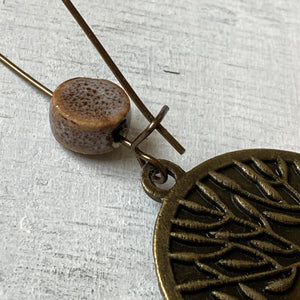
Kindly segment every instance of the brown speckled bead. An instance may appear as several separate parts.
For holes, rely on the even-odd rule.
[[[50,122],[52,131],[54,136],[58,142],[68,149],[78,153],[95,155],[105,153],[111,151],[115,148],[114,133],[118,128],[124,136],[128,128],[130,120],[130,101],[126,93],[117,85],[112,82],[103,79],[81,78],[75,78],[67,81],[58,86],[53,95],[50,106]]]

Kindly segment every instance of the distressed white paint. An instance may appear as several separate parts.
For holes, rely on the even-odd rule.
[[[187,170],[204,160],[221,153],[244,148],[266,147],[300,151],[300,2],[296,0],[235,0],[163,0],[131,0],[89,1],[73,0],[135,89],[152,111],[156,114],[165,103],[172,109],[163,123],[188,149],[182,158],[157,134],[151,135],[146,149],[152,154],[175,161]],[[134,158],[126,149],[120,149],[114,153],[100,158],[87,158],[67,151],[57,144],[51,134],[48,122],[48,99],[25,83],[4,67],[0,65],[0,169],[0,299],[160,299],[152,255],[152,235],[155,219],[160,206],[145,195],[139,183],[139,167]],[[0,51],[52,89],[65,80],[77,76],[88,76],[113,79],[112,75],[59,0],[7,0],[0,3]],[[147,124],[134,107],[133,114],[132,137]]]

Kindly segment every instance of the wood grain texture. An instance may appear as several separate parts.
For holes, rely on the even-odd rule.
[[[77,6],[129,81],[155,115],[165,103],[172,109],[163,124],[186,146],[187,152],[182,158],[157,134],[153,134],[146,145],[148,153],[174,161],[187,170],[204,160],[225,152],[247,148],[275,148],[300,152],[300,2],[296,0],[235,1],[221,0],[149,0],[133,0],[91,1],[73,0]],[[18,78],[4,66],[0,66],[0,241],[0,299],[161,299],[154,268],[152,252],[152,231],[160,205],[147,198],[140,185],[140,171],[134,157],[125,148],[99,158],[89,158],[71,153],[57,144],[51,134],[48,119],[48,99]],[[46,0],[6,0],[0,2],[0,51],[52,90],[62,82],[77,75],[115,80],[110,72],[60,1]],[[133,107],[132,137],[147,125],[139,112]]]

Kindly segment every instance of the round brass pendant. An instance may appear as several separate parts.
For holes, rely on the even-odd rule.
[[[152,166],[148,165],[144,168],[142,180],[145,191],[153,198],[163,203],[157,219],[154,235],[154,254],[157,273],[162,294],[168,299],[300,299],[300,279],[298,270],[300,266],[300,154],[277,150],[258,149],[233,152],[219,156],[205,162],[186,173],[177,166],[167,161],[162,161],[176,180],[175,184],[168,192],[157,187],[151,181]]]

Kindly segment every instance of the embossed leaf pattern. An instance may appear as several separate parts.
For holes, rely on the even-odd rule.
[[[203,184],[199,181],[196,183],[199,189],[203,194],[206,198],[210,200],[210,202],[216,205],[223,210],[227,209],[226,208],[226,207],[220,199],[220,198],[214,191],[204,184]],[[220,179],[215,179],[222,181],[222,178],[218,178]],[[226,183],[230,185],[230,182],[228,182]],[[217,172],[216,175],[218,175]]]
[[[260,179],[263,177],[261,176],[254,171],[251,167],[241,162],[234,160],[233,161],[233,162],[238,168],[241,172],[253,181],[256,182]]]
[[[169,253],[169,257],[172,259],[185,262],[205,261],[206,260],[217,259],[223,256],[231,250],[232,250],[233,247],[231,246],[224,246],[226,247],[222,247],[220,250],[210,253],[201,253],[185,252],[173,253]]]
[[[204,237],[200,235],[189,233],[180,233],[174,232],[170,234],[175,238],[180,240],[187,241],[200,244],[213,244],[222,245],[225,243],[222,241],[211,238]]]
[[[212,291],[212,295],[216,298],[214,299],[221,300],[237,300],[239,299],[235,297],[225,293],[221,292],[214,291],[213,293]]]
[[[280,176],[286,180],[288,179],[288,167],[286,162],[280,157],[277,158],[278,169]]]
[[[249,242],[257,248],[262,250],[268,253],[280,254],[284,254],[291,253],[291,250],[289,250],[283,249],[278,246],[273,244],[273,243],[268,242],[259,240],[253,240]]]
[[[254,216],[256,218],[261,218],[262,216],[260,212],[252,205],[249,203],[248,203],[246,199],[240,196],[236,195],[234,195],[233,198],[234,201],[247,212],[250,216]]]
[[[231,269],[235,269],[240,270],[250,269],[264,266],[268,264],[268,262],[264,261],[257,262],[255,261],[249,261],[237,259],[230,259],[228,260],[220,260],[219,263],[221,265],[224,267]]]
[[[206,230],[212,230],[217,228],[226,223],[227,221],[226,219],[222,221],[224,222],[207,223],[201,222],[185,219],[180,219],[176,218],[178,219],[173,219],[171,220],[172,224],[178,225],[178,226],[187,228],[191,229]]]
[[[217,210],[211,209],[210,209],[202,205],[200,205],[192,201],[183,200],[179,200],[179,204],[184,207],[196,213],[206,213],[208,214],[221,216],[224,215]]]
[[[298,174],[300,175],[300,160],[295,160],[294,163],[295,168]]]
[[[239,191],[241,190],[241,186],[233,180],[227,176],[216,172],[214,171],[212,171],[208,173],[214,181],[222,186],[222,187],[230,189],[230,190]]]
[[[254,157],[251,158],[254,164],[259,171],[263,174],[272,178],[276,178],[276,174],[273,172],[269,166],[259,159]]]
[[[243,294],[249,298],[255,300],[267,300],[267,298],[263,295],[255,290],[251,288],[246,285],[242,284],[239,284],[240,289]]]
[[[282,213],[273,212],[269,211],[265,211],[264,214],[265,215],[272,220],[279,223],[287,225],[300,225],[300,219],[293,216],[292,216]]]
[[[177,228],[177,232],[172,232],[171,236],[177,240],[190,245],[204,247],[210,244],[217,248],[212,252],[195,252],[191,249],[186,252],[174,252],[169,254],[170,260],[192,263],[200,270],[210,275],[209,279],[205,279],[186,282],[177,285],[177,290],[183,293],[194,292],[209,288],[213,289],[211,295],[216,299],[232,300],[237,299],[235,294],[225,292],[223,287],[228,285],[235,286],[239,291],[239,295],[249,299],[261,300],[268,299],[264,293],[255,289],[247,281],[264,280],[273,276],[274,280],[268,280],[263,290],[267,293],[282,293],[292,287],[296,279],[297,271],[300,266],[300,261],[289,265],[283,265],[277,262],[276,256],[291,258],[293,254],[300,255],[300,247],[273,231],[272,224],[282,224],[286,226],[300,226],[300,218],[293,214],[294,208],[298,208],[299,191],[288,183],[290,168],[294,168],[300,178],[300,160],[288,164],[285,160],[279,157],[271,164],[254,157],[247,161],[243,162],[233,159],[233,165],[236,171],[246,178],[248,183],[255,185],[256,191],[249,190],[243,182],[237,181],[229,175],[216,170],[208,172],[208,179],[222,189],[230,193],[232,203],[239,212],[239,214],[234,213],[220,194],[206,183],[199,180],[195,182],[198,191],[203,199],[211,204],[209,207],[202,203],[185,199],[178,200],[181,207],[193,214],[194,220],[187,217],[175,217],[170,221]],[[242,232],[232,231],[225,226],[232,223],[238,224],[244,228]],[[233,251],[239,252],[249,255],[248,260],[229,256]],[[288,204],[277,187],[288,192],[291,197]],[[210,216],[210,222],[197,221],[197,216]],[[216,261],[215,266],[206,262]],[[237,272],[234,276],[229,272]],[[296,201],[296,205],[289,202]],[[247,277],[245,273],[250,272]]]
[[[293,284],[295,280],[297,274],[297,270],[294,268],[292,268],[292,269],[289,276],[283,279],[279,279],[270,283],[270,284],[266,286],[265,290],[276,293],[281,293],[289,289]]]
[[[283,200],[283,199],[279,193],[269,184],[266,182],[262,181],[258,181],[258,185],[262,192],[270,199],[278,202],[282,202]]]

